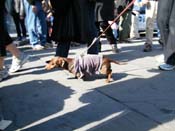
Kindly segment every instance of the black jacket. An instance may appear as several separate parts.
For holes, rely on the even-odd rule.
[[[92,6],[91,7],[94,5],[95,7],[95,3],[88,0],[50,0],[53,8],[54,22],[53,26],[52,39],[59,42],[71,41],[80,42],[87,42],[93,33],[92,28],[92,24],[94,24],[94,20],[93,22],[92,19],[89,18],[90,11],[93,15],[94,13],[94,9],[88,7]]]

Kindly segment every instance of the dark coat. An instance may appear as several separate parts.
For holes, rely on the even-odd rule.
[[[4,39],[3,36],[4,38],[5,26],[6,28],[5,23],[5,19],[4,15],[5,11],[5,0],[0,0],[0,35],[1,33],[0,37],[0,41],[1,44],[2,43],[2,40]],[[2,45],[0,44],[0,46]]]
[[[0,0],[0,56],[5,56],[6,54],[6,46],[12,42],[12,40],[9,35],[6,29],[5,22],[4,14],[5,6],[5,0]]]
[[[133,1],[131,0],[117,0],[116,2],[117,8],[116,6],[118,14],[122,12],[124,9],[125,7],[126,9],[126,5],[127,6]],[[128,7],[128,11],[131,11],[133,7],[133,4],[129,9]]]
[[[55,0],[50,0],[53,7],[54,14],[54,22],[53,26],[52,39],[58,42],[74,41],[79,42],[86,42],[93,33],[92,28],[92,22],[94,25],[94,21],[91,19],[89,19],[89,8],[88,8],[90,4],[95,3],[93,2],[89,2],[89,0],[61,0],[63,1]],[[91,9],[91,12],[94,13],[94,9],[95,8]]]
[[[113,20],[114,18],[114,0],[96,0],[96,4],[95,11],[96,21],[99,21],[97,22],[102,21],[106,21]]]

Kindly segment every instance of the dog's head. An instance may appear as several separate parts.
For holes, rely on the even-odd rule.
[[[47,65],[45,67],[46,70],[50,70],[57,67],[64,68],[66,68],[67,63],[65,58],[59,57],[53,57],[55,58],[50,59],[52,60],[46,61]]]

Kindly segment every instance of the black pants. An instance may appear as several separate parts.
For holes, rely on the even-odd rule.
[[[67,57],[69,52],[70,47],[70,43],[72,42],[59,42],[61,43],[57,43],[56,54],[55,56],[66,57]]]
[[[107,39],[109,42],[109,44],[116,44],[116,39],[113,34],[113,30],[112,32],[111,26],[105,33],[105,35]],[[96,27],[97,25],[98,32],[100,32],[100,26],[104,32],[105,28],[106,29],[109,25],[108,21],[102,21],[100,22],[96,22]]]
[[[14,13],[12,16],[14,21],[17,33],[17,36],[20,37],[21,37],[21,32],[23,36],[26,37],[26,30],[25,23],[24,19],[20,19],[19,13]]]
[[[4,16],[2,12],[0,14],[0,57],[2,57],[6,56],[6,47],[7,45],[12,43],[12,40],[8,33],[6,27],[5,29],[5,25],[4,22],[5,24],[4,17]]]

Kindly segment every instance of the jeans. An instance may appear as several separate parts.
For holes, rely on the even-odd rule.
[[[26,16],[26,19],[27,27],[29,35],[30,43],[32,46],[38,44],[40,41],[40,44],[44,46],[46,44],[47,30],[47,26],[45,18],[45,14],[42,8],[41,2],[40,1],[36,1],[35,5],[37,8],[37,13],[35,13],[32,11],[32,7],[28,2],[27,0],[24,0],[24,4]]]

